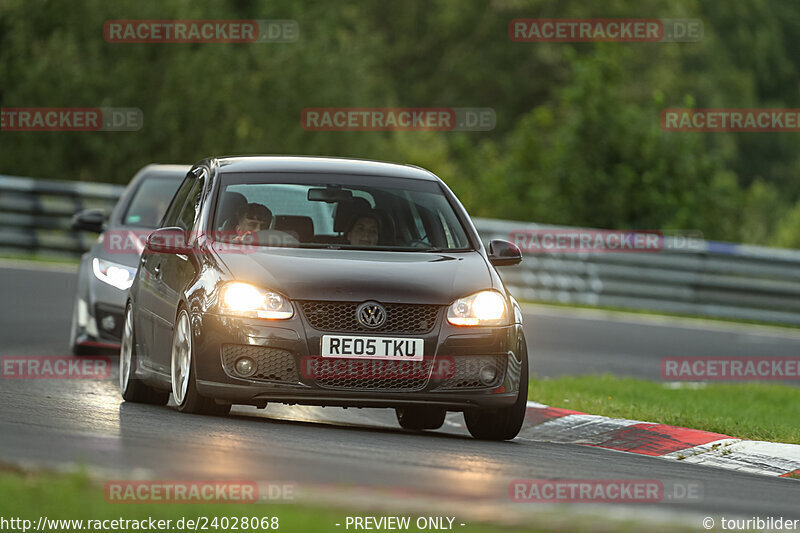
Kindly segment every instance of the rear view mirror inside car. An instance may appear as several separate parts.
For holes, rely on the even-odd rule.
[[[329,203],[335,203],[351,201],[353,197],[352,191],[334,186],[330,186],[325,188],[317,188],[309,189],[307,197],[308,201],[319,201]]]

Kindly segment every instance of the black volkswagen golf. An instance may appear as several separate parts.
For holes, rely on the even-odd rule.
[[[517,436],[524,418],[528,386],[528,359],[519,306],[504,286],[494,267],[520,263],[520,250],[507,241],[493,240],[486,250],[462,205],[441,179],[419,167],[370,161],[311,157],[246,156],[204,160],[193,167],[174,196],[159,229],[150,234],[126,304],[120,359],[120,388],[125,401],[166,404],[170,391],[181,412],[227,415],[233,403],[263,407],[270,401],[291,404],[395,408],[400,426],[410,430],[439,429],[447,411],[463,411],[469,433],[480,439],[503,440]]]

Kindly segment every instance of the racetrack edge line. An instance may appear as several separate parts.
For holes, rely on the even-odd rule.
[[[654,423],[592,415],[572,410],[552,407],[529,401],[527,405],[525,420],[521,431],[526,439],[591,446],[635,454],[652,456],[756,474],[793,479],[800,470],[800,445],[746,440],[706,431]]]

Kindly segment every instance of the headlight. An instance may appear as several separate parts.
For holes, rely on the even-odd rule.
[[[447,318],[448,322],[457,326],[490,326],[506,324],[506,305],[503,296],[498,292],[491,290],[485,290],[457,300],[448,309]]]
[[[128,290],[131,286],[136,273],[136,269],[125,265],[115,263],[102,259],[94,258],[92,263],[94,275],[100,280],[121,290]]]
[[[223,314],[255,318],[272,319],[287,319],[293,317],[293,308],[289,301],[280,294],[270,291],[261,289],[247,283],[239,282],[233,282],[226,285],[222,291],[220,309]]]

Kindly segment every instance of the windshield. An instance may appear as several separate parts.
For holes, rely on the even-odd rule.
[[[171,200],[182,180],[172,177],[168,178],[162,177],[150,177],[143,180],[137,189],[122,218],[122,225],[146,228],[157,228]]]
[[[435,181],[363,176],[315,175],[300,176],[271,173],[251,174],[236,174],[223,175],[214,224],[217,239],[232,242],[246,242],[260,246],[281,246],[315,248],[343,248],[406,251],[455,251],[472,249],[466,231],[440,185]]]

